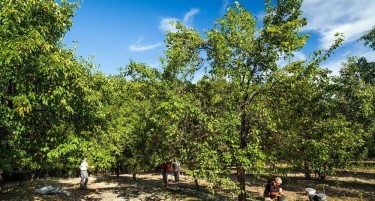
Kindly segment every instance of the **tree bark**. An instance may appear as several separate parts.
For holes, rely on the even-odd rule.
[[[248,125],[247,116],[245,111],[246,107],[245,104],[241,106],[242,113],[241,118],[241,129],[239,134],[240,144],[240,149],[244,150],[247,146],[246,137],[247,139],[248,129],[249,128]],[[246,201],[246,187],[245,174],[245,170],[242,164],[237,163],[236,165],[237,175],[237,180],[239,184],[240,189],[240,193],[238,196],[238,201]],[[248,95],[246,95],[244,99],[244,101],[245,103],[247,99],[248,101]]]
[[[117,164],[116,171],[116,177],[119,177],[120,171],[120,166],[121,165]]]
[[[304,167],[305,179],[307,180],[311,180],[310,171],[310,163],[307,161],[304,162]]]
[[[198,179],[194,179],[195,185],[197,190],[199,191],[200,189],[199,183]]]
[[[8,80],[7,91],[8,100],[7,98],[8,103],[7,101],[7,106],[11,109],[13,109],[13,103],[12,99],[11,99],[14,93],[14,88],[15,88],[13,84],[13,81],[12,80]]]
[[[245,181],[245,170],[241,165],[237,164],[236,166],[237,172],[237,179],[239,183],[241,192],[240,193],[238,196],[238,201],[246,201],[246,190],[245,186],[246,188]]]

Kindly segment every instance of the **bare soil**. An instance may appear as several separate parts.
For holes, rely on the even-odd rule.
[[[0,196],[0,200],[62,200],[66,201],[71,200],[102,200],[107,201],[136,200],[236,200],[236,197],[228,192],[219,189],[215,195],[210,193],[203,187],[209,183],[200,180],[201,190],[197,190],[193,181],[189,176],[182,175],[179,182],[174,182],[174,178],[169,175],[169,186],[165,190],[162,186],[162,176],[159,174],[149,174],[144,174],[138,175],[136,181],[133,180],[132,175],[128,174],[121,175],[118,177],[112,175],[102,176],[96,176],[90,175],[88,186],[89,190],[79,190],[79,184],[80,178],[48,178],[24,182],[20,184],[17,182],[9,182],[2,185]],[[305,188],[312,188],[316,189],[318,193],[325,193],[330,201],[348,200],[359,201],[375,201],[375,167],[368,167],[366,168],[358,168],[351,170],[339,170],[336,175],[327,177],[326,181],[321,181],[317,179],[305,180],[303,174],[297,173],[294,174],[286,173],[282,175],[283,181],[283,188],[288,200],[292,200],[309,201],[308,197],[305,192]],[[265,175],[259,178],[248,176],[247,181],[247,190],[249,194],[249,200],[260,200],[267,180]],[[45,187],[50,185],[62,189],[69,193],[68,195],[59,194],[45,195],[36,194],[35,190]]]

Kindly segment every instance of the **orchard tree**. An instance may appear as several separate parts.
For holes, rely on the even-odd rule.
[[[135,105],[135,100],[131,97],[132,89],[126,79],[126,78],[120,75],[110,76],[100,75],[104,78],[108,78],[102,80],[106,82],[99,85],[101,89],[103,96],[101,97],[105,116],[105,121],[109,124],[104,128],[106,136],[103,140],[103,145],[108,151],[109,149],[110,154],[107,158],[109,163],[106,168],[115,168],[116,175],[119,176],[120,173],[124,166],[125,159],[124,150],[129,141],[129,133],[131,132],[134,119],[134,114],[138,114],[133,111],[133,105]]]
[[[373,95],[375,91],[375,61],[370,61],[364,57],[349,57],[340,70],[340,75],[335,78],[336,88],[336,110],[341,112],[341,113],[348,121],[352,122],[356,135],[354,136],[361,136],[364,143],[360,144],[364,146],[356,150],[355,155],[357,159],[370,158],[375,158],[375,134],[374,121],[373,121],[375,112]],[[375,26],[370,30],[365,32],[365,35],[359,38],[364,41],[364,45],[369,47],[375,50],[374,44],[375,38]]]
[[[336,95],[337,99],[337,110],[341,112],[344,116],[356,126],[356,136],[361,136],[365,143],[361,149],[358,149],[356,154],[358,159],[365,157],[371,158],[375,156],[375,152],[374,148],[375,140],[374,133],[375,129],[373,120],[375,114],[374,101],[375,85],[374,72],[375,62],[369,62],[366,58],[360,57],[362,58],[350,57],[340,70],[340,76],[338,76],[336,80],[337,91]]]
[[[71,19],[78,4],[63,1],[60,5],[53,1],[10,1],[6,0],[0,2],[0,19],[1,23],[0,34],[0,48],[1,88],[0,92],[1,100],[0,112],[2,117],[0,134],[2,134],[0,168],[8,170],[13,166],[23,167],[27,165],[35,169],[41,168],[42,164],[46,167],[46,155],[51,147],[62,141],[62,133],[73,129],[70,125],[66,125],[64,119],[69,119],[74,111],[73,101],[84,89],[84,75],[88,73],[79,63],[73,60],[74,56],[73,52],[62,48],[61,39],[72,24]]]
[[[90,61],[76,58],[74,50],[66,49],[62,43],[62,38],[72,24],[71,19],[78,4],[65,1],[58,2],[50,0],[36,0],[16,1],[6,0],[0,2],[0,19],[1,23],[0,32],[0,66],[1,72],[0,105],[1,121],[0,132],[2,139],[0,146],[0,168],[9,171],[13,167],[25,168],[42,173],[51,170],[59,170],[72,172],[76,170],[82,156],[93,152],[100,142],[92,140],[96,136],[102,136],[103,115],[95,113],[101,104],[91,83],[93,66]]]
[[[199,120],[209,120],[207,126],[208,130],[204,130],[205,126],[197,128],[202,130],[196,130],[190,134],[199,134],[207,137],[199,138],[201,145],[207,144],[202,150],[206,150],[206,154],[213,153],[224,157],[207,157],[204,163],[209,164],[205,169],[214,171],[201,171],[206,175],[225,172],[224,168],[221,164],[235,165],[239,192],[238,200],[246,200],[245,187],[245,171],[256,173],[262,170],[265,160],[264,154],[261,145],[261,135],[265,126],[271,130],[276,128],[267,109],[267,102],[270,96],[269,92],[281,81],[280,75],[284,70],[278,68],[277,63],[280,59],[287,59],[293,57],[293,52],[301,49],[304,45],[308,35],[299,33],[301,27],[306,24],[306,19],[302,18],[300,8],[302,1],[266,1],[266,14],[261,28],[257,28],[257,19],[236,2],[235,7],[229,8],[228,12],[223,18],[216,21],[215,27],[207,32],[207,39],[201,38],[196,31],[177,26],[179,32],[169,35],[167,46],[169,58],[169,64],[173,64],[171,70],[187,68],[193,70],[202,65],[208,72],[200,83],[202,87],[220,88],[225,93],[214,94],[204,97],[199,97],[201,104],[210,103],[198,112],[205,114]],[[335,43],[325,54],[321,51],[316,52],[316,57],[309,65],[318,65],[322,60],[326,59],[339,43]],[[215,106],[215,101],[219,103],[224,101],[228,104],[223,107],[219,105],[221,111],[210,110],[205,113],[209,107]],[[201,176],[205,178],[215,178],[215,176]],[[217,158],[225,158],[225,162],[219,160]],[[205,80],[210,85],[204,85]],[[213,116],[208,112],[214,112]]]
[[[263,103],[261,101],[268,91],[277,83],[277,79],[272,79],[278,69],[276,62],[283,57],[291,56],[293,52],[303,47],[308,36],[299,33],[300,28],[306,24],[306,19],[302,18],[300,8],[302,1],[276,1],[278,2],[266,1],[266,14],[263,20],[263,28],[257,28],[256,22],[256,18],[237,3],[235,7],[229,9],[228,13],[221,19],[218,20],[215,28],[207,32],[208,40],[208,49],[207,51],[208,59],[211,63],[211,68],[210,75],[214,78],[226,78],[231,84],[231,92],[229,95],[233,106],[227,111],[235,115],[230,121],[237,122],[238,127],[235,133],[225,133],[231,136],[227,142],[231,153],[233,153],[232,162],[236,166],[237,180],[239,183],[240,194],[237,200],[246,200],[245,186],[245,171],[247,170],[256,173],[263,165],[264,160],[262,151],[259,143],[261,131],[256,122],[258,116],[267,115],[262,112]]]
[[[277,130],[276,134],[280,136],[281,141],[276,141],[276,145],[277,149],[272,150],[276,161],[284,160],[293,166],[304,170],[306,178],[310,180],[310,175],[314,169],[324,179],[326,174],[332,172],[335,168],[347,166],[348,161],[354,159],[354,153],[363,143],[361,135],[356,135],[359,125],[344,117],[346,113],[342,113],[339,109],[340,105],[338,100],[336,83],[329,75],[329,71],[320,68],[316,66],[303,66],[301,62],[298,62],[294,65],[289,65],[283,82],[278,85],[273,93],[275,94],[275,101],[270,106],[272,113],[272,118],[277,124]]]
[[[165,115],[157,109],[161,106],[159,95],[163,93],[160,80],[161,74],[157,69],[149,67],[147,64],[131,61],[126,67],[121,69],[121,76],[130,78],[126,85],[129,103],[127,102],[128,113],[126,114],[127,124],[122,123],[122,126],[128,127],[124,145],[123,153],[124,161],[124,165],[127,170],[133,173],[133,178],[136,179],[136,175],[142,170],[147,170],[152,169],[159,165],[162,159],[170,150],[161,148],[165,142],[164,130],[162,126],[167,125],[166,122],[162,121],[159,117]]]

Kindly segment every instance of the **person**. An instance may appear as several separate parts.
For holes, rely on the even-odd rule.
[[[263,195],[264,201],[271,201],[275,199],[277,199],[277,197],[281,197],[285,195],[284,194],[282,188],[281,189],[282,180],[280,177],[276,177],[273,181],[269,182],[265,187],[265,189]]]
[[[87,185],[89,177],[88,174],[88,168],[89,166],[87,162],[86,161],[86,157],[84,157],[81,163],[80,167],[81,175],[80,174],[81,179],[80,184],[80,188],[84,190],[87,189]]]
[[[161,166],[162,169],[163,183],[164,188],[166,188],[168,184],[168,173],[170,173],[170,163],[164,162],[163,162]]]
[[[180,162],[177,160],[176,159],[174,163],[173,161],[173,171],[174,173],[175,181],[179,181],[180,169]]]

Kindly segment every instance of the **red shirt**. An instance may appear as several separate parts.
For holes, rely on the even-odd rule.
[[[170,163],[162,163],[162,169],[164,173],[170,173],[171,171],[171,167]]]

